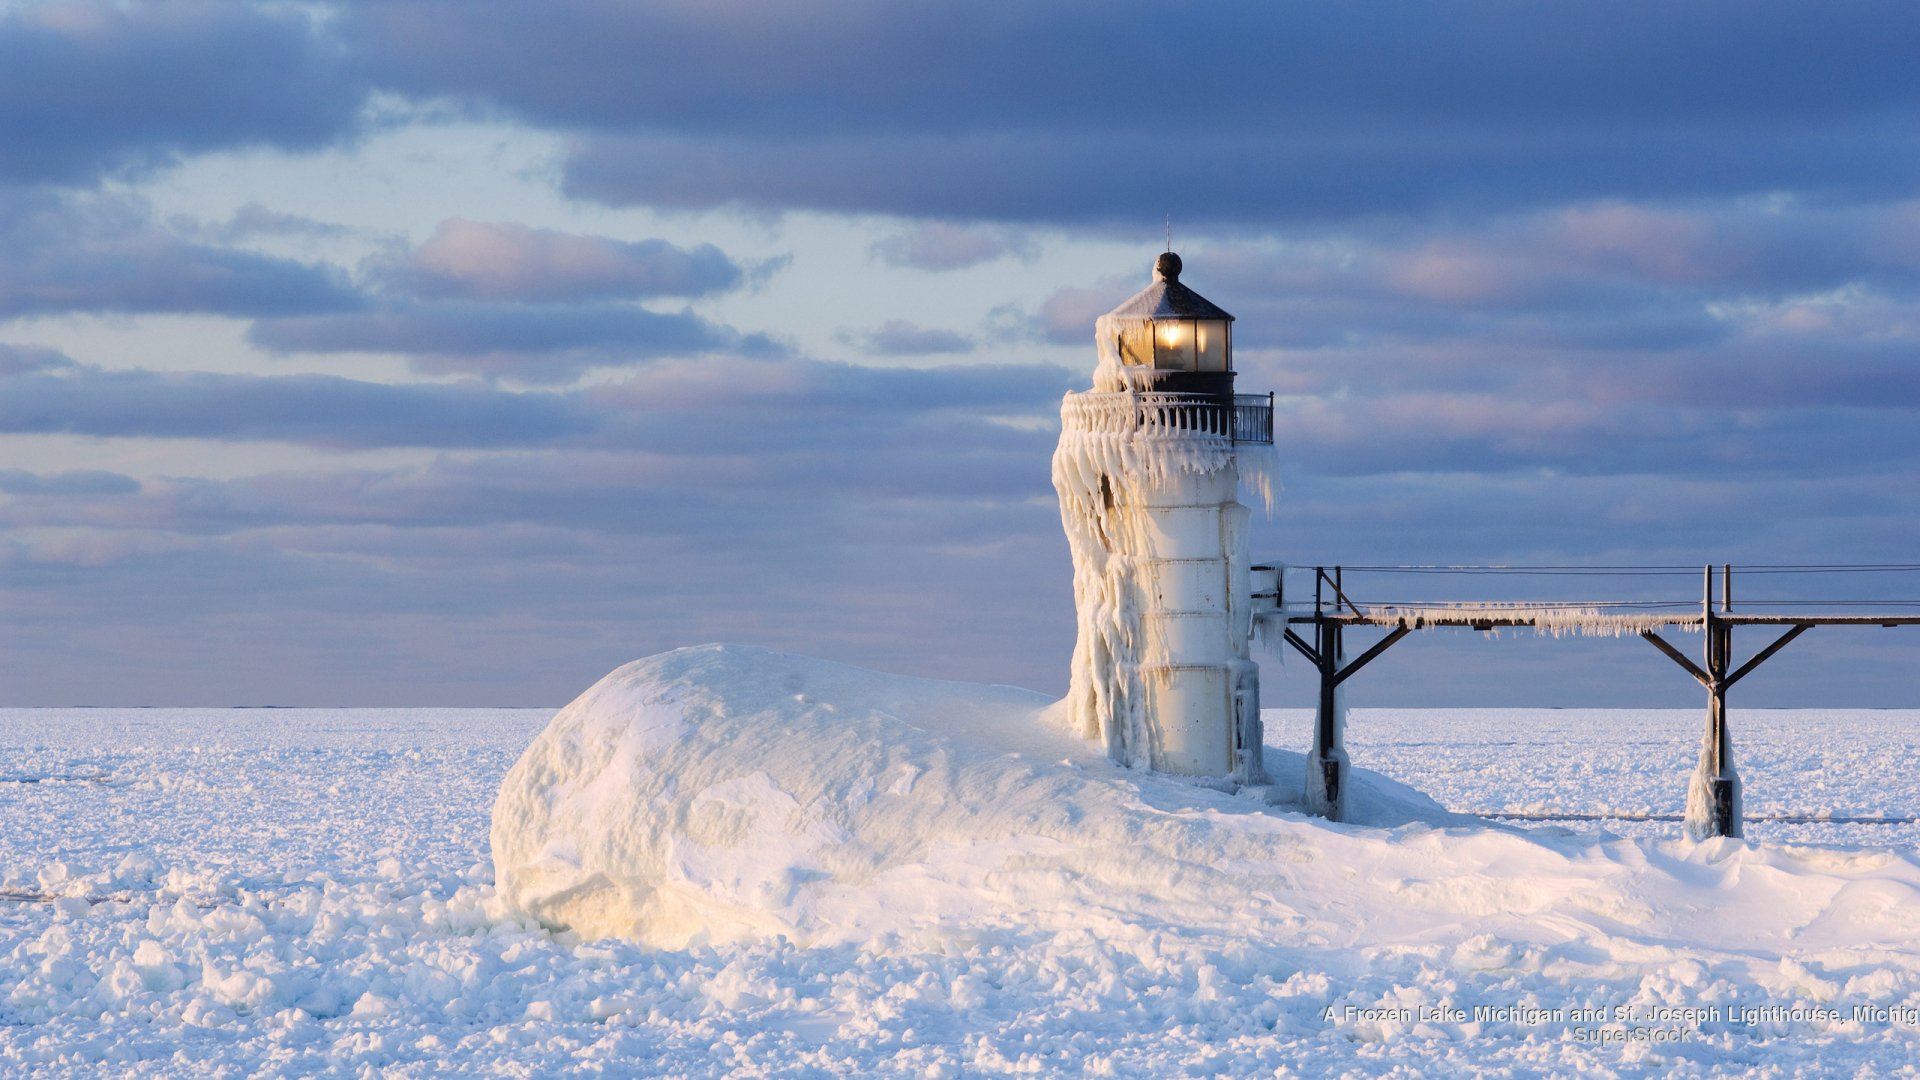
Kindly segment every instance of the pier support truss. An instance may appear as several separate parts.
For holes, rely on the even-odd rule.
[[[1717,602],[1713,568],[1706,567],[1699,615],[1608,614],[1603,605],[1559,604],[1438,605],[1362,607],[1347,598],[1342,567],[1316,568],[1313,614],[1284,615],[1284,640],[1314,666],[1319,685],[1306,783],[1309,810],[1337,821],[1346,820],[1349,760],[1344,747],[1343,683],[1417,628],[1462,627],[1483,630],[1523,626],[1560,633],[1597,633],[1615,636],[1636,632],[1692,676],[1707,690],[1708,700],[1700,758],[1689,786],[1686,827],[1693,839],[1743,835],[1741,782],[1733,758],[1726,702],[1727,691],[1802,634],[1819,625],[1893,626],[1920,625],[1920,615],[1811,614],[1791,615],[1734,613],[1731,566],[1723,566]],[[1737,667],[1733,667],[1733,628],[1739,625],[1784,627],[1784,632]],[[1703,664],[1697,664],[1659,634],[1661,628],[1703,629],[1705,640]],[[1348,627],[1383,627],[1389,632],[1352,660],[1346,660],[1343,638]],[[1310,628],[1311,642],[1295,628]]]
[[[1314,744],[1308,760],[1307,801],[1312,811],[1337,821],[1345,819],[1348,761],[1343,744],[1344,712],[1339,686],[1413,630],[1410,626],[1400,624],[1350,663],[1344,660],[1343,629],[1347,623],[1340,619],[1312,618],[1314,642],[1310,645],[1288,626],[1284,639],[1310,661],[1318,673],[1319,685],[1314,728]],[[1331,590],[1337,607],[1359,614],[1341,592],[1341,572],[1337,567],[1330,576],[1321,571],[1316,581],[1316,610],[1323,606],[1322,586]]]

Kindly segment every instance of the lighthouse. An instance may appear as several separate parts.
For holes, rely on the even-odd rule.
[[[1243,481],[1271,499],[1272,396],[1234,394],[1231,315],[1181,282],[1182,260],[1170,250],[1156,259],[1151,285],[1096,321],[1097,362],[1091,391],[1066,393],[1052,473],[1072,557],[1078,623],[1068,703],[1074,725],[1122,764],[1246,785],[1265,784],[1257,668],[1248,651],[1257,594],[1272,595],[1271,570],[1258,586],[1248,555],[1250,510],[1238,500]]]

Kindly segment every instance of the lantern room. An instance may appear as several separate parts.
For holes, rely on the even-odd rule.
[[[1143,388],[1172,392],[1232,395],[1233,373],[1231,351],[1231,327],[1234,317],[1179,281],[1183,263],[1177,253],[1165,252],[1155,262],[1153,283],[1100,320],[1102,329],[1114,336],[1111,344],[1130,380]]]

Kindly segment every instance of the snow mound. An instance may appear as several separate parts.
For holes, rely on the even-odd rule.
[[[1095,744],[1067,732],[1065,710],[1032,691],[893,676],[754,648],[704,645],[636,661],[610,674],[555,716],[506,776],[494,808],[491,840],[498,888],[507,905],[587,937],[622,937],[668,948],[782,935],[807,944],[866,940],[932,928],[1014,925],[1033,931],[1085,926],[1091,914],[1132,922],[1190,918],[1216,923],[1219,897],[1272,886],[1272,868],[1306,857],[1293,833],[1307,823],[1253,798],[1116,765]],[[1355,769],[1355,817],[1376,824],[1456,821],[1431,800],[1375,774]],[[1268,749],[1271,776],[1300,777],[1305,769],[1298,756]],[[1298,802],[1299,791],[1271,791],[1266,798]]]

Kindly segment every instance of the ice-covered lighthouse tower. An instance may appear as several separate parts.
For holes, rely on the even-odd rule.
[[[1272,395],[1234,395],[1230,315],[1180,282],[1182,260],[1169,251],[1157,258],[1152,284],[1095,323],[1099,358],[1092,391],[1066,394],[1062,406],[1062,433],[1053,461],[1053,478],[1073,559],[1078,628],[1068,701],[1074,721],[1087,737],[1101,740],[1114,760],[1167,772],[1257,784],[1267,782],[1261,762],[1258,669],[1248,653],[1255,588],[1248,557],[1249,510],[1237,500],[1243,478],[1270,502]]]

